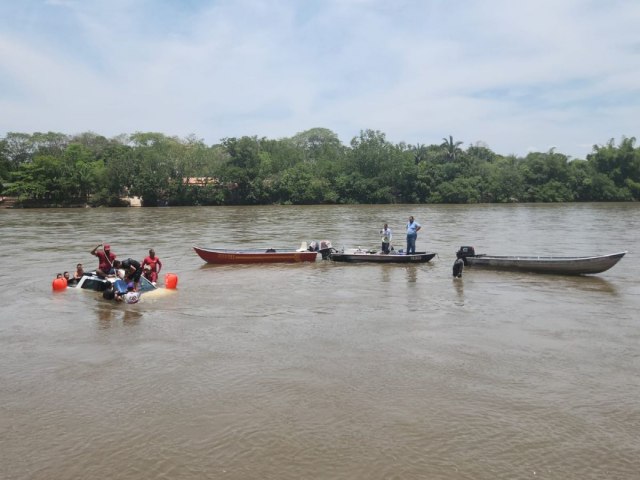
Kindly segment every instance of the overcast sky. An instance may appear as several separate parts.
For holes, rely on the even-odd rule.
[[[467,146],[481,142],[499,154],[521,154],[552,149],[582,159],[595,144],[640,135],[640,0],[108,0],[0,0],[0,133],[50,131],[72,134],[90,131],[109,137],[140,131],[183,137],[193,134],[212,145],[223,138],[250,135],[271,138],[289,137],[316,126],[333,130],[345,144],[365,129],[380,130],[390,142],[437,144],[450,135]]]

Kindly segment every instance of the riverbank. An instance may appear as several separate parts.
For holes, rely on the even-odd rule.
[[[53,203],[49,201],[39,200],[31,200],[23,202],[19,201],[18,197],[0,197],[0,208],[10,209],[11,208],[94,208],[90,204],[85,201],[71,200],[68,202]],[[140,197],[135,196],[133,197],[120,197],[121,202],[120,207],[142,207],[142,201]]]
[[[6,197],[2,196],[4,197],[0,197],[0,208],[14,208],[15,205],[17,201],[17,197]]]

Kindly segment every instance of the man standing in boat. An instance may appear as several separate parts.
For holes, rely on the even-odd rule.
[[[96,274],[101,277],[105,277],[110,274],[113,268],[113,263],[116,259],[116,255],[110,251],[110,245],[106,244],[99,244],[89,253],[99,258],[99,265]],[[101,246],[103,247],[103,251],[97,251]]]
[[[387,223],[385,223],[382,230],[380,230],[380,234],[382,237],[381,242],[382,240],[382,253],[386,254],[390,253],[390,242],[392,238],[392,232]]]
[[[415,247],[417,236],[417,232],[421,229],[421,225],[415,221],[413,216],[410,216],[407,226],[407,245],[406,254],[415,254]]]

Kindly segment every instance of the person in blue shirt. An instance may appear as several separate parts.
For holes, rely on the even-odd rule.
[[[413,216],[410,216],[407,226],[407,245],[406,254],[415,254],[415,247],[417,236],[417,232],[421,229],[421,225],[415,221]]]

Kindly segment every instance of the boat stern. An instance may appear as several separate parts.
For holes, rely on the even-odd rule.
[[[457,259],[462,259],[464,265],[468,265],[467,258],[470,257],[475,257],[476,255],[475,250],[473,246],[461,246],[457,252],[456,251],[456,255]]]

